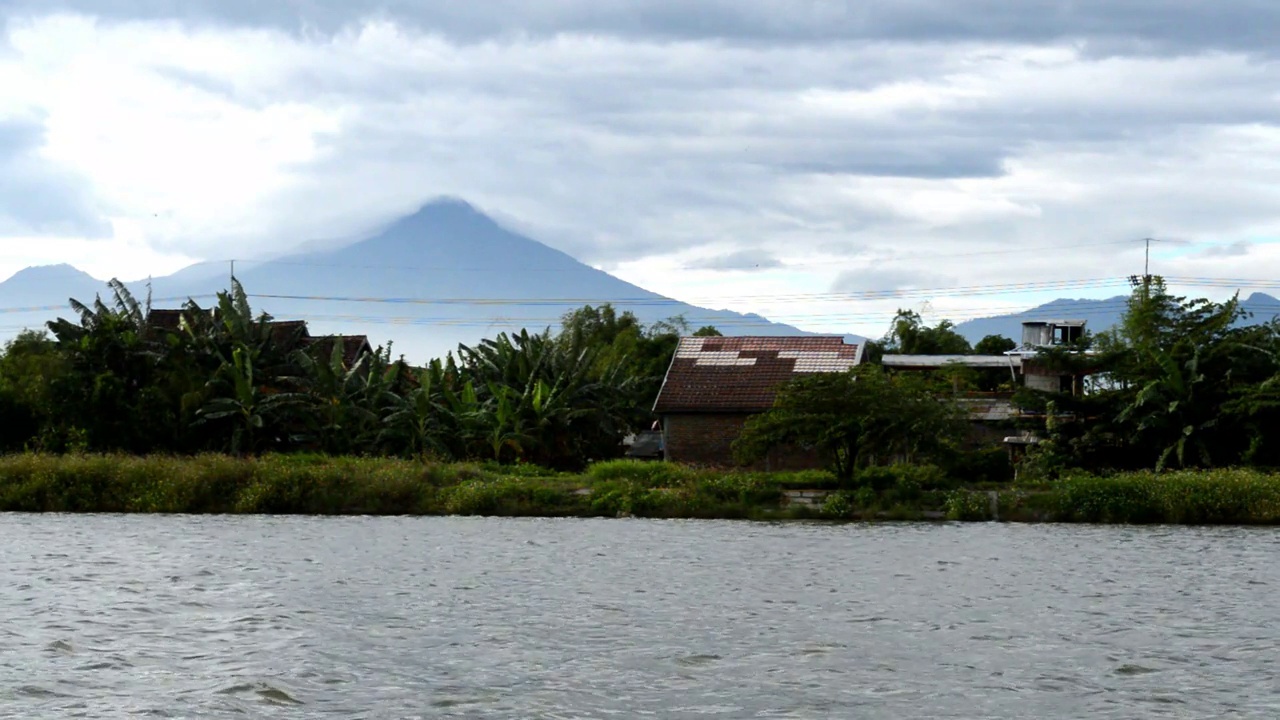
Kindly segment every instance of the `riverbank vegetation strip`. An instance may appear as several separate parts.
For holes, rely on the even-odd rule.
[[[1067,475],[1051,483],[958,485],[933,466],[905,465],[868,469],[851,491],[829,471],[770,473],[698,469],[675,464],[619,460],[597,463],[580,473],[559,473],[528,465],[426,462],[381,458],[269,455],[247,458],[210,454],[195,457],[25,453],[0,457],[0,511],[146,513],[358,515],[494,515],[498,516],[906,520],[937,519],[980,521],[1225,524],[1280,524],[1280,475],[1250,469],[1124,473],[1105,477],[1085,474]],[[818,499],[812,503],[791,500],[802,489]]]

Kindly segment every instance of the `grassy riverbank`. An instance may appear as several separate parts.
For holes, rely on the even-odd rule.
[[[766,474],[701,471],[668,464],[625,462],[598,463],[582,474],[560,474],[532,466],[505,466],[464,463],[426,463],[392,459],[280,455],[243,459],[220,455],[188,457],[158,456],[20,454],[0,457],[0,511],[85,512],[360,514],[564,516],[730,517],[788,517],[820,514],[780,506],[786,487],[821,487],[833,485],[831,475],[822,472]]]
[[[804,518],[913,520],[928,519],[1076,522],[1280,524],[1280,475],[1250,470],[1124,474],[1102,477],[1075,474],[1049,484],[1016,486],[1001,484],[961,487],[932,467],[877,468],[863,473],[857,490],[840,490],[827,472],[759,473],[696,469],[673,464],[614,461],[595,464],[582,474],[556,473],[535,467],[316,456],[270,455],[248,459],[209,454],[196,457],[20,454],[0,457],[0,511],[55,512],[107,512],[464,515],[793,519]],[[809,505],[792,492],[803,489],[829,492]]]

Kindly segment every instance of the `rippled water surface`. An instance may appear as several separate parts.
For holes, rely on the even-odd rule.
[[[475,717],[498,718],[714,717],[889,718],[1280,717],[1280,562],[1279,536],[1270,530],[977,525],[834,525],[598,520],[422,519],[0,515],[0,717]]]

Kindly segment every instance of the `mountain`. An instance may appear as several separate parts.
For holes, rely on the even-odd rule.
[[[11,337],[24,328],[38,328],[43,326],[44,322],[58,315],[68,316],[70,312],[67,300],[72,297],[87,302],[92,301],[95,294],[106,289],[103,282],[67,264],[30,267],[20,271],[0,284],[0,339]]]
[[[62,307],[66,307],[67,291],[74,291],[83,294],[87,292],[90,298],[98,289],[104,287],[102,282],[68,264],[29,267],[18,272],[0,285],[0,302],[7,307],[25,303],[29,306],[56,304]]]
[[[1016,340],[1021,339],[1021,323],[1030,320],[1050,320],[1081,319],[1086,320],[1088,330],[1095,333],[1112,327],[1119,323],[1126,309],[1128,296],[1118,296],[1104,299],[1059,299],[1019,313],[969,320],[956,325],[956,330],[973,344],[988,335],[1001,335]],[[1253,293],[1240,303],[1248,314],[1239,324],[1264,323],[1280,316],[1280,300],[1264,293]]]
[[[564,313],[587,304],[613,303],[616,308],[630,310],[646,323],[683,314],[692,329],[713,324],[729,335],[804,335],[799,329],[754,315],[695,307],[625,282],[539,242],[507,230],[463,201],[444,200],[431,203],[364,240],[336,249],[305,252],[266,261],[236,262],[235,276],[246,288],[255,311],[265,311],[279,319],[307,319],[314,334],[367,334],[375,345],[393,340],[395,352],[417,362],[502,331],[554,327]],[[87,302],[106,285],[69,266],[27,269],[0,285],[0,302],[5,307],[56,305],[65,309],[68,296]],[[227,287],[230,268],[201,264],[150,281],[156,307],[177,307],[176,298],[192,297],[207,307],[215,293]],[[35,327],[56,314],[68,315],[63,311],[26,314],[22,324]],[[140,298],[146,294],[145,281],[129,285]]]

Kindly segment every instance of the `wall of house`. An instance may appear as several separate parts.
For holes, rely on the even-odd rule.
[[[662,418],[665,438],[665,457],[670,461],[700,465],[726,467],[738,465],[733,456],[732,443],[738,438],[749,414],[692,413],[667,415]],[[753,465],[751,469],[772,470],[795,470],[820,468],[825,466],[817,453],[794,448],[778,448],[770,452],[766,460]]]
[[[1061,376],[1055,375],[1041,375],[1028,373],[1025,377],[1025,384],[1027,388],[1040,391],[1049,392],[1059,392],[1062,388],[1062,381]]]

